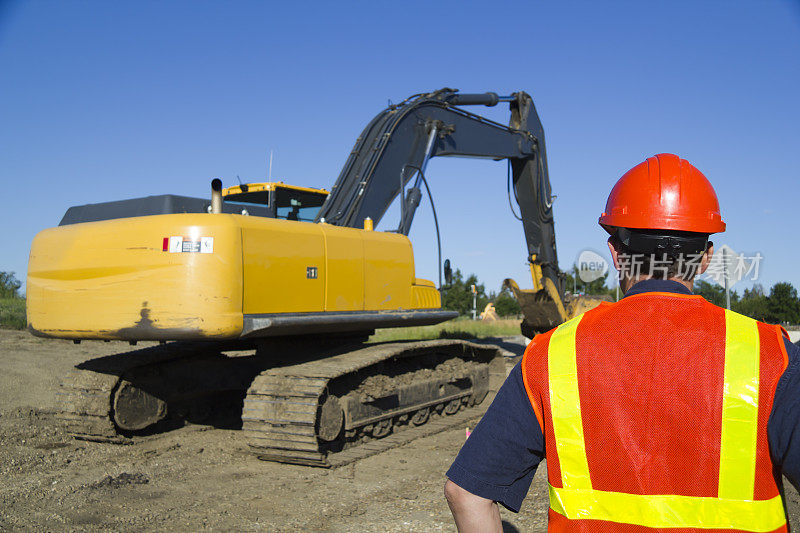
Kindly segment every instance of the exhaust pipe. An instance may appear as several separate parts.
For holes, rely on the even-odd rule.
[[[211,198],[211,213],[217,214],[222,213],[222,181],[218,178],[212,179],[211,186],[212,191]]]

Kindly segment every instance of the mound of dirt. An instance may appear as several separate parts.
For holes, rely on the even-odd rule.
[[[358,393],[373,398],[379,398],[387,396],[395,392],[398,387],[429,380],[441,380],[445,381],[464,378],[481,364],[471,361],[465,361],[456,357],[445,360],[432,368],[421,368],[390,376],[380,374],[367,377],[355,390]]]

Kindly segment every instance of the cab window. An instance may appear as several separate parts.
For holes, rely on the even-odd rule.
[[[247,192],[231,194],[224,196],[224,202],[232,204],[245,206],[252,205],[267,206],[269,202],[269,191],[256,191],[254,192]]]
[[[275,193],[275,210],[277,218],[309,222],[313,222],[327,195],[318,193],[288,189],[276,188]]]

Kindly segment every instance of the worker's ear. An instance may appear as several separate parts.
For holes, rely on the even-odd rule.
[[[707,249],[704,253],[702,258],[698,274],[703,274],[707,269],[713,256],[714,251],[713,242],[709,241]]]
[[[616,270],[618,271],[620,270],[618,256],[620,255],[615,247],[613,236],[608,238],[607,244],[614,264]]]

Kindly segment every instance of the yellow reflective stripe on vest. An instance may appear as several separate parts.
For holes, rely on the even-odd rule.
[[[561,470],[561,478],[565,487],[572,488],[591,489],[591,482],[588,467],[580,408],[577,375],[575,340],[577,327],[583,315],[579,315],[559,326],[551,337],[548,349],[549,392],[551,405],[559,405],[559,410],[552,409],[552,421]]]
[[[596,519],[652,527],[732,528],[757,532],[773,531],[786,523],[781,496],[758,502],[752,499],[754,492],[760,353],[757,324],[754,320],[726,311],[726,335],[719,487],[719,497],[694,497],[674,495],[642,495],[594,490],[591,483],[586,452],[577,379],[576,334],[581,315],[559,326],[551,337],[548,349],[548,372],[552,423],[561,472],[562,489],[550,486],[550,506],[555,512],[572,519]]]
[[[754,493],[758,410],[760,349],[757,325],[756,321],[733,312],[725,310],[726,333],[721,443],[718,494],[720,498],[744,500],[752,499]]]
[[[736,529],[755,532],[769,532],[777,529],[785,524],[782,497],[777,496],[769,500],[749,501],[721,499],[710,497],[693,497],[673,495],[638,495],[608,491],[563,489],[550,486],[550,506],[555,512],[572,519],[591,519],[638,525],[654,528],[671,528]]]

